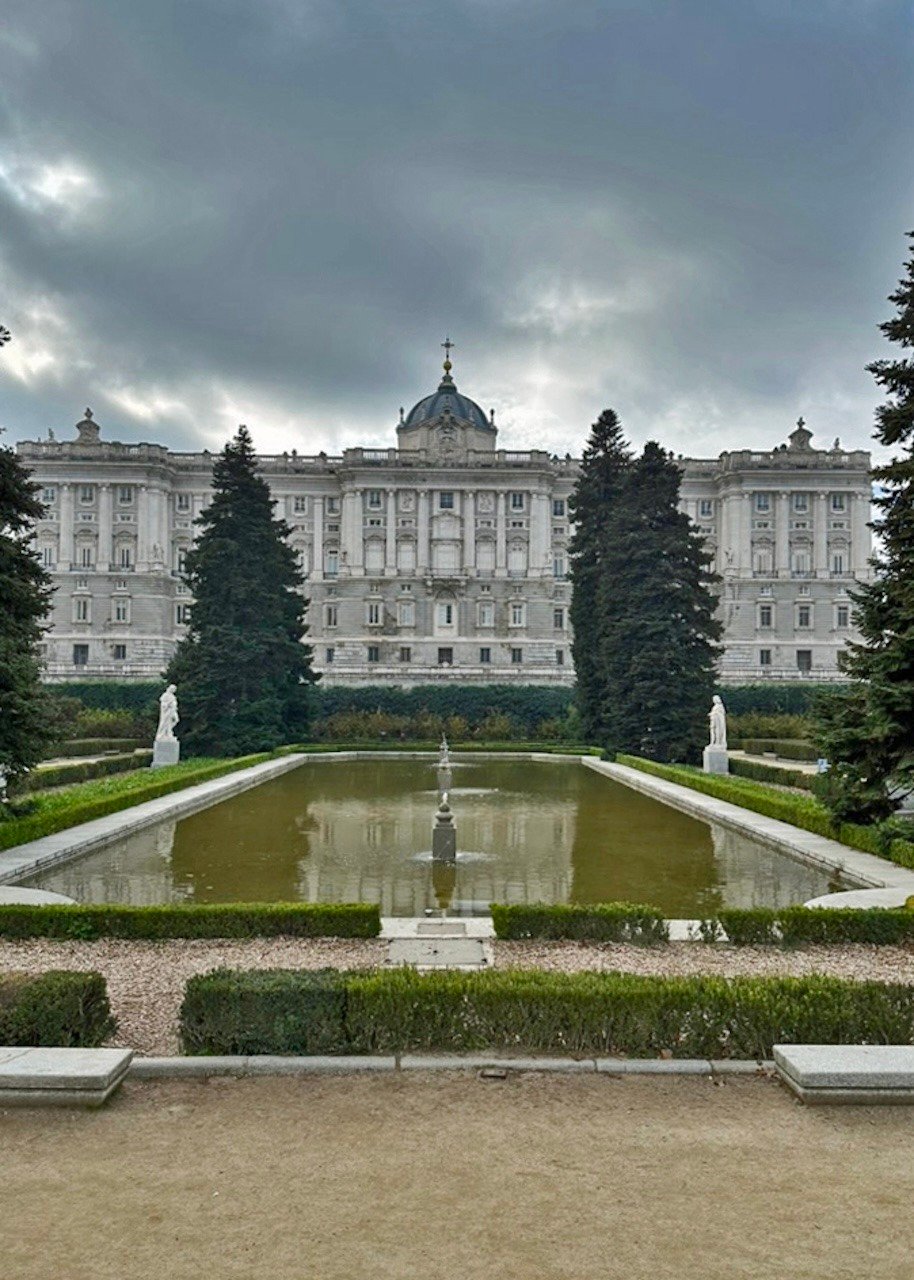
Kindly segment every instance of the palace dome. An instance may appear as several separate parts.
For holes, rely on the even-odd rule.
[[[415,404],[400,424],[408,428],[436,419],[447,412],[456,419],[468,422],[478,429],[495,431],[494,424],[488,420],[483,410],[476,402],[458,392],[450,373],[452,363],[448,359],[444,363],[444,375],[436,391]]]

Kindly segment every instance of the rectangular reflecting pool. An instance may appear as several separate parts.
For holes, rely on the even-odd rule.
[[[723,906],[783,906],[828,892],[829,876],[718,825],[697,820],[573,762],[467,758],[455,761],[450,798],[457,832],[458,861],[454,868],[431,864],[431,829],[437,801],[435,759],[334,760],[326,756],[179,821],[168,821],[22,882],[88,902],[132,903],[270,901],[373,902],[387,915],[422,915],[426,909],[446,905],[457,914],[484,914],[491,902],[591,903],[620,900],[653,904],[670,917],[698,917]]]

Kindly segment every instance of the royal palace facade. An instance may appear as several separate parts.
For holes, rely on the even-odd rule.
[[[399,417],[395,448],[348,448],[341,456],[284,454],[259,459],[305,573],[314,664],[327,682],[412,684],[432,680],[561,684],[573,682],[569,622],[569,502],[580,463],[537,450],[515,451],[498,448],[494,416],[457,391],[448,360],[438,389]],[[46,512],[36,531],[38,552],[54,583],[53,611],[44,651],[48,679],[158,678],[185,630],[191,600],[182,578],[183,558],[194,539],[194,521],[209,501],[214,455],[106,440],[88,409],[72,440],[22,442],[17,453],[40,485]],[[682,459],[681,505],[706,539],[722,582],[719,597],[725,644],[721,678],[732,683],[764,679],[835,678],[840,650],[852,633],[848,588],[869,575],[870,457],[865,451],[813,448],[802,419],[786,443],[769,451],[727,451],[715,459]]]

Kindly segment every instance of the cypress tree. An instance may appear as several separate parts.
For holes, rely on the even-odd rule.
[[[572,651],[582,732],[586,741],[603,742],[607,736],[613,711],[608,673],[604,666],[597,602],[601,579],[613,575],[611,565],[616,549],[613,533],[616,509],[624,488],[624,480],[631,457],[616,412],[607,408],[593,425],[582,459],[581,471],[569,503],[569,512],[576,526],[569,547],[570,573],[572,596],[569,613],[573,632]]]
[[[44,620],[50,607],[51,583],[31,544],[35,521],[45,512],[37,496],[39,486],[29,479],[29,474],[13,450],[4,446],[0,451],[0,768],[8,780],[14,780],[39,761],[53,734],[50,699],[41,686],[38,646],[44,631]]]
[[[215,462],[212,503],[196,522],[201,531],[186,560],[185,578],[194,596],[186,638],[181,642],[165,676],[179,687],[182,742],[191,754],[234,755],[269,749],[303,737],[309,727],[309,688],[317,677],[311,668],[311,648],[302,643],[308,602],[302,596],[303,578],[294,553],[287,540],[291,527],[273,515],[274,504],[266,481],[256,473],[256,457],[249,432],[243,425]]]
[[[872,822],[885,818],[895,810],[900,793],[914,787],[914,358],[904,353],[896,359],[877,360],[866,367],[889,398],[876,411],[875,440],[896,452],[890,461],[872,471],[878,487],[874,501],[878,514],[873,526],[882,547],[872,561],[874,579],[851,592],[860,641],[848,644],[843,667],[852,682],[848,690],[821,698],[818,709],[818,742],[832,766],[820,783],[822,797],[839,819]],[[888,339],[908,353],[914,345],[914,253],[905,265],[906,274],[889,300],[896,305],[896,315],[879,327]],[[908,233],[914,251],[914,234]]]

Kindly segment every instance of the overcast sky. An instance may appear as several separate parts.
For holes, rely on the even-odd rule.
[[[652,437],[679,453],[708,456],[733,447],[769,447],[784,439],[802,412],[820,444],[868,447],[877,392],[863,365],[889,350],[878,331],[907,252],[904,232],[914,225],[914,6],[891,0],[61,0],[6,0],[0,27],[0,319],[15,337],[0,353],[0,421],[11,438],[66,437],[90,404],[107,438],[214,449],[243,421],[263,452],[391,444],[398,413],[438,384],[443,337],[451,334],[456,385],[496,414],[502,446],[578,453],[598,411],[612,405],[637,443]]]

